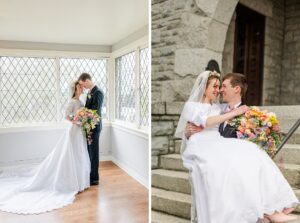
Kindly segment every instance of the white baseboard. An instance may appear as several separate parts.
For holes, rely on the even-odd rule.
[[[113,162],[122,169],[129,175],[132,177],[141,184],[148,189],[149,189],[148,180],[147,178],[146,180],[146,178],[142,176],[133,169],[123,162],[119,160],[114,157],[110,157],[112,158],[112,162]]]

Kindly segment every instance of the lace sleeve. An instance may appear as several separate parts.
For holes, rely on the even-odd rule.
[[[70,101],[69,102],[67,106],[65,112],[65,116],[66,118],[73,114],[74,112],[74,104],[72,100]]]

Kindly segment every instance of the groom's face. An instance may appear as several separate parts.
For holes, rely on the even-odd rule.
[[[84,81],[80,80],[79,83],[82,90],[87,89],[88,89],[88,85],[87,87],[88,84],[87,81]]]
[[[223,99],[224,102],[228,102],[232,99],[231,98],[235,97],[236,91],[234,87],[233,88],[230,82],[230,79],[227,79],[222,82],[221,92]]]

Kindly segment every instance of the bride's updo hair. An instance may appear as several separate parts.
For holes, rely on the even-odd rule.
[[[74,81],[71,85],[70,92],[71,92],[70,96],[71,94],[71,98],[74,98],[76,94],[76,90],[78,85],[79,85],[79,81]]]
[[[220,74],[215,71],[212,71],[212,73],[211,71],[207,80],[206,89],[208,87],[211,81],[212,80],[216,79],[220,81],[221,83],[221,79]]]

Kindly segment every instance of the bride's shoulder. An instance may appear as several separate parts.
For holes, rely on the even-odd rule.
[[[81,106],[82,102],[81,101],[73,98],[72,98],[68,101],[68,105],[74,106],[75,105],[79,105],[80,104]]]
[[[206,110],[210,108],[211,106],[211,105],[206,103],[194,102],[189,101],[185,103],[184,108],[189,110],[193,109],[194,111],[195,109],[197,110],[201,109],[199,110]]]
[[[76,103],[76,99],[72,98],[68,101],[68,104],[75,104]]]

